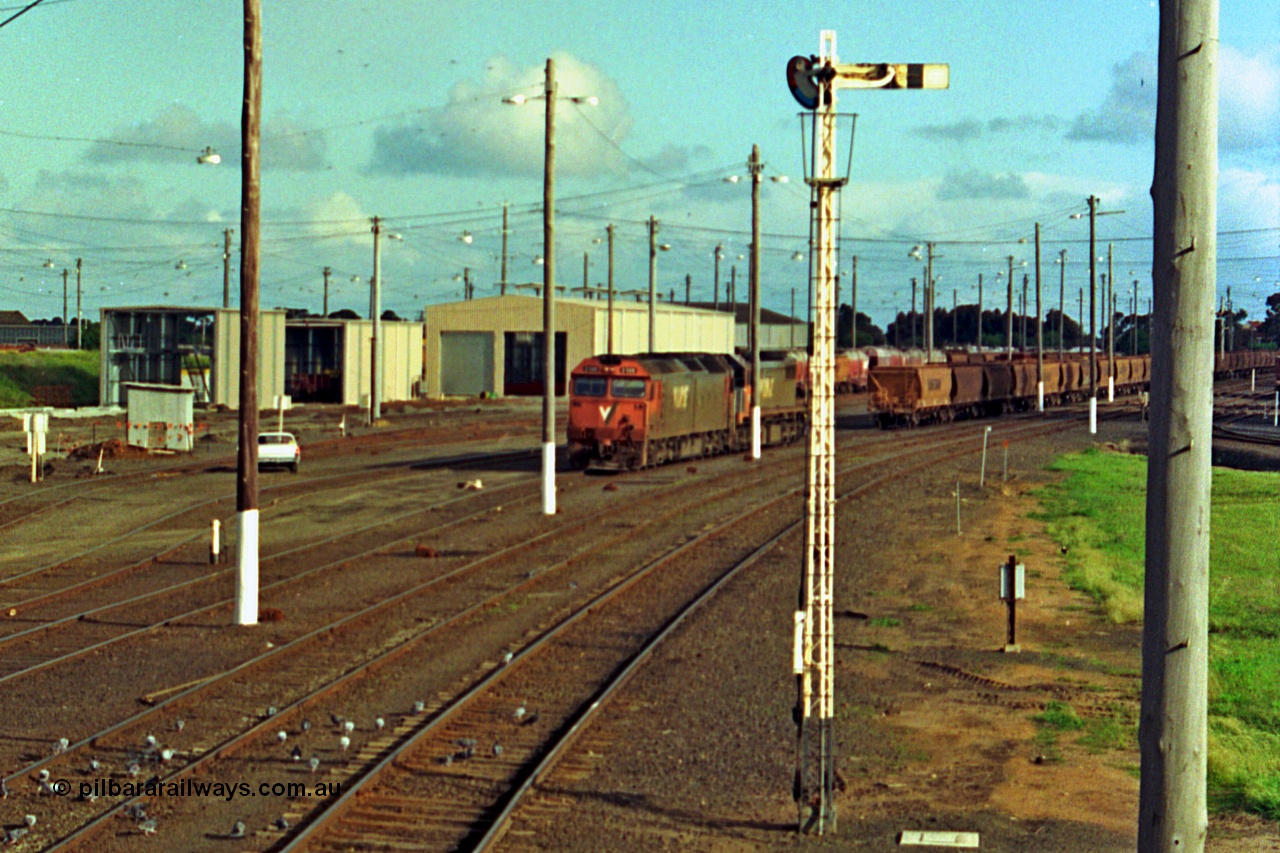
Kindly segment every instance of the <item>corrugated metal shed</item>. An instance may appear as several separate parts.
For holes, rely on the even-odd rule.
[[[372,324],[371,320],[355,320],[332,318],[302,318],[287,321],[285,384],[295,401],[336,403],[346,405],[366,405],[371,388],[370,380]],[[390,402],[414,399],[422,377],[423,327],[418,321],[384,321],[380,324],[382,369],[382,402]]]
[[[211,374],[211,403],[234,409],[239,409],[240,364],[239,359],[240,335],[240,310],[215,308],[213,351]],[[258,335],[259,339],[258,398],[260,408],[269,408],[274,397],[286,393],[284,380],[285,358],[285,312],[281,310],[262,310],[259,314]]]
[[[164,449],[176,451],[192,451],[194,446],[193,389],[158,384],[126,383],[128,428],[127,435],[128,444],[149,449]]]
[[[425,307],[424,347],[425,392],[430,395],[495,393],[500,394],[541,394],[542,373],[541,341],[543,303],[540,296],[506,295]],[[733,352],[733,317],[730,313],[709,311],[678,304],[662,304],[656,307],[657,323],[655,345],[658,351],[698,351],[728,353]],[[556,303],[557,361],[557,389],[566,373],[586,358],[607,352],[609,321],[606,300],[559,298]],[[624,355],[648,350],[648,304],[614,298],[614,352]]]

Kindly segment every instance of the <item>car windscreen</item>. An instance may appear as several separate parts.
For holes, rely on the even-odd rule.
[[[592,397],[605,397],[607,381],[605,377],[586,377],[580,376],[573,379],[572,392],[573,396]]]
[[[628,398],[642,398],[645,393],[645,380],[641,379],[621,378],[616,378],[612,380],[612,392],[615,397]]]

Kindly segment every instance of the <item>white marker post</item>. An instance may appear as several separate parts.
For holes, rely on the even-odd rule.
[[[1277,391],[1275,395],[1275,401],[1273,411],[1273,427],[1280,426],[1280,391]]]
[[[1114,377],[1109,375],[1108,380],[1108,402],[1114,402]]]
[[[761,426],[761,410],[759,405],[753,404],[751,412],[752,446],[752,457],[755,461],[761,458],[761,447],[762,443]]]
[[[983,442],[982,461],[980,479],[980,488],[985,487],[985,469],[987,454],[988,438],[992,428],[986,425],[983,436]]]
[[[217,519],[213,519],[211,529],[211,535],[210,554],[209,561],[211,565],[215,565],[221,562],[221,522]]]
[[[1000,598],[1007,603],[1007,639],[1004,649],[1005,653],[1018,653],[1022,650],[1016,639],[1016,600],[1025,598],[1025,565],[1016,562],[1016,555],[1010,555],[1008,562],[999,566],[1000,586]]]
[[[256,625],[258,617],[259,575],[259,509],[245,509],[236,514],[239,527],[237,545],[238,565],[239,569],[237,579],[235,625]]]
[[[284,411],[291,408],[291,395],[276,395],[274,400],[278,413],[278,427],[277,432],[283,432],[283,421]]]
[[[1251,370],[1251,393],[1256,392],[1256,368]]]
[[[1089,397],[1089,430],[1090,434],[1097,434],[1097,397]]]
[[[1044,412],[1044,384],[1041,380],[1037,385],[1038,412]]]

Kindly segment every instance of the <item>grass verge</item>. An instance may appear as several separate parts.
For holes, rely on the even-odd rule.
[[[29,352],[0,351],[0,408],[17,408],[31,405],[31,389],[38,386],[70,385],[73,405],[79,406],[96,405],[98,401],[99,352],[95,350],[53,350]]]
[[[1280,528],[1280,474],[1214,468],[1212,491],[1209,626],[1209,736],[1208,781],[1211,806],[1217,810],[1247,810],[1280,820],[1280,722],[1280,584],[1280,566],[1274,541]],[[1146,461],[1143,457],[1092,450],[1059,458],[1050,468],[1068,476],[1036,493],[1043,510],[1033,516],[1045,522],[1050,536],[1064,548],[1065,574],[1068,583],[1092,596],[1115,622],[1141,620],[1144,564]],[[1116,732],[1097,731],[1096,747],[1118,736]]]

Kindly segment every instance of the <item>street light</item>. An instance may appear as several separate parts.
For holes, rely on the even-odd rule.
[[[548,58],[546,62],[543,95],[532,97],[545,100],[544,180],[543,216],[544,234],[543,262],[544,272],[543,301],[543,354],[544,358],[543,443],[543,510],[545,515],[554,515],[556,511],[555,478],[556,439],[555,432],[555,396],[554,249],[555,104],[558,98],[554,59]],[[599,105],[597,96],[572,96],[565,99],[575,104]],[[532,99],[522,94],[517,94],[502,100],[506,103],[518,106]]]
[[[221,162],[221,158],[219,154],[210,147],[207,146],[202,153],[197,156],[196,160],[198,164],[205,165],[216,165]]]

